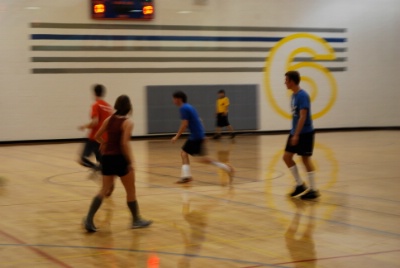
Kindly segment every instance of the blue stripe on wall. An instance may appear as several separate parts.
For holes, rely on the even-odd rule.
[[[207,41],[230,42],[277,42],[284,38],[280,37],[242,37],[208,36],[151,36],[133,35],[129,36],[121,35],[70,35],[48,34],[32,34],[30,39],[37,40],[95,40],[114,41],[121,40],[119,41],[128,40],[151,41]],[[342,43],[346,42],[346,38],[324,38],[327,42],[334,43]]]

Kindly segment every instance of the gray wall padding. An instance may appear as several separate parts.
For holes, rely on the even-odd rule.
[[[219,89],[224,89],[230,101],[229,114],[229,121],[235,130],[258,130],[257,85],[180,85],[178,86],[147,86],[147,110],[148,134],[173,133],[178,130],[180,123],[180,119],[179,108],[172,103],[172,94],[176,91],[180,90],[186,93],[188,97],[188,103],[194,106],[202,119],[207,133],[215,131],[215,117],[217,93]]]

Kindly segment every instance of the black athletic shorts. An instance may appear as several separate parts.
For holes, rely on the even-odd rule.
[[[115,175],[120,177],[124,176],[129,173],[128,164],[128,163],[123,155],[103,155],[102,158],[102,174],[108,176]]]
[[[217,127],[225,127],[230,125],[229,121],[228,120],[228,115],[224,115],[223,113],[218,113],[217,116],[217,121],[216,123]]]
[[[202,156],[206,155],[205,141],[204,139],[200,140],[190,140],[188,139],[185,143],[182,148],[182,150],[190,155],[195,156]]]
[[[300,134],[299,136],[299,140],[297,145],[293,146],[290,144],[290,140],[293,135],[289,135],[286,145],[285,151],[297,154],[301,156],[311,156],[313,153],[315,132],[311,132],[309,133]]]

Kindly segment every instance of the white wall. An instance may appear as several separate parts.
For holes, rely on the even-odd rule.
[[[29,46],[44,44],[60,45],[65,44],[97,45],[99,41],[54,41],[30,40],[30,34],[57,33],[54,29],[38,29],[29,27],[31,22],[70,23],[96,23],[216,26],[297,27],[318,28],[344,28],[348,31],[342,34],[332,33],[319,37],[346,37],[348,42],[336,45],[348,47],[348,51],[335,56],[347,57],[347,62],[324,64],[331,67],[344,66],[348,68],[346,72],[331,72],[337,84],[337,99],[331,109],[323,116],[315,120],[315,127],[320,128],[379,126],[400,126],[400,91],[397,86],[400,67],[400,54],[398,46],[400,42],[400,0],[303,0],[299,1],[285,0],[207,0],[205,5],[195,5],[195,0],[157,0],[156,5],[156,18],[150,22],[101,22],[91,20],[89,16],[89,1],[77,0],[62,1],[48,0],[0,0],[0,141],[76,138],[84,137],[84,133],[77,131],[77,126],[87,121],[91,102],[91,86],[95,83],[103,83],[108,89],[106,100],[112,103],[119,94],[128,94],[132,99],[135,107],[134,118],[136,128],[133,135],[146,135],[145,86],[150,85],[206,84],[260,84],[260,130],[282,130],[290,128],[290,121],[274,110],[266,95],[265,74],[261,72],[241,73],[132,74],[32,74],[31,69],[37,67],[70,67],[73,63],[32,63],[30,57],[49,56],[48,52],[32,52]],[[309,46],[322,50],[316,43],[305,40],[297,40],[278,53],[268,78],[278,105],[289,112],[289,101],[283,82],[284,62],[290,52],[298,46]],[[329,99],[329,87],[325,76],[306,68],[303,72],[313,78],[318,86],[318,95],[313,103],[316,112],[324,107]],[[195,33],[184,31],[156,31],[151,34],[165,35],[246,36],[268,36],[268,33],[252,32],[235,33],[231,32],[200,31]],[[88,34],[118,34],[122,35],[145,34],[147,31],[62,29],[62,33]],[[147,63],[146,67],[180,67],[183,63]],[[149,52],[116,52],[116,56],[137,56],[150,55]],[[141,67],[139,63],[121,63],[118,67]],[[243,63],[243,67],[263,67],[261,63]],[[204,67],[205,63],[185,63],[189,67]],[[68,52],[53,52],[50,56],[69,56]],[[98,63],[96,67],[113,67],[112,63]],[[223,54],[230,57],[251,55],[236,53]],[[231,63],[215,63],[215,66],[229,67]],[[217,52],[205,52],[203,56],[217,56]],[[162,41],[160,45],[173,45],[177,42]],[[256,57],[267,57],[266,53],[252,53]],[[115,40],[111,45],[122,45],[127,44]],[[146,41],[136,41],[142,45],[153,45]],[[93,67],[93,64],[81,63],[81,67]],[[151,55],[163,57],[164,53],[158,52]],[[74,56],[85,56],[89,54],[80,52]],[[193,12],[188,14],[177,13],[184,10]],[[257,43],[252,46],[264,46],[266,43]],[[90,56],[102,56],[98,51]],[[180,52],[168,55],[181,56]],[[277,36],[288,33],[272,33]],[[192,41],[188,46],[196,46]],[[307,82],[302,85],[307,89]]]

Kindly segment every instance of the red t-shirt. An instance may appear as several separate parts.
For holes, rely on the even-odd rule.
[[[91,117],[92,119],[97,117],[98,119],[98,124],[91,129],[89,135],[89,139],[93,140],[95,139],[95,135],[105,120],[106,119],[112,114],[113,110],[113,109],[108,103],[101,99],[98,99],[92,106],[91,113]],[[107,136],[106,132],[105,132],[102,137],[105,140],[107,140]]]

